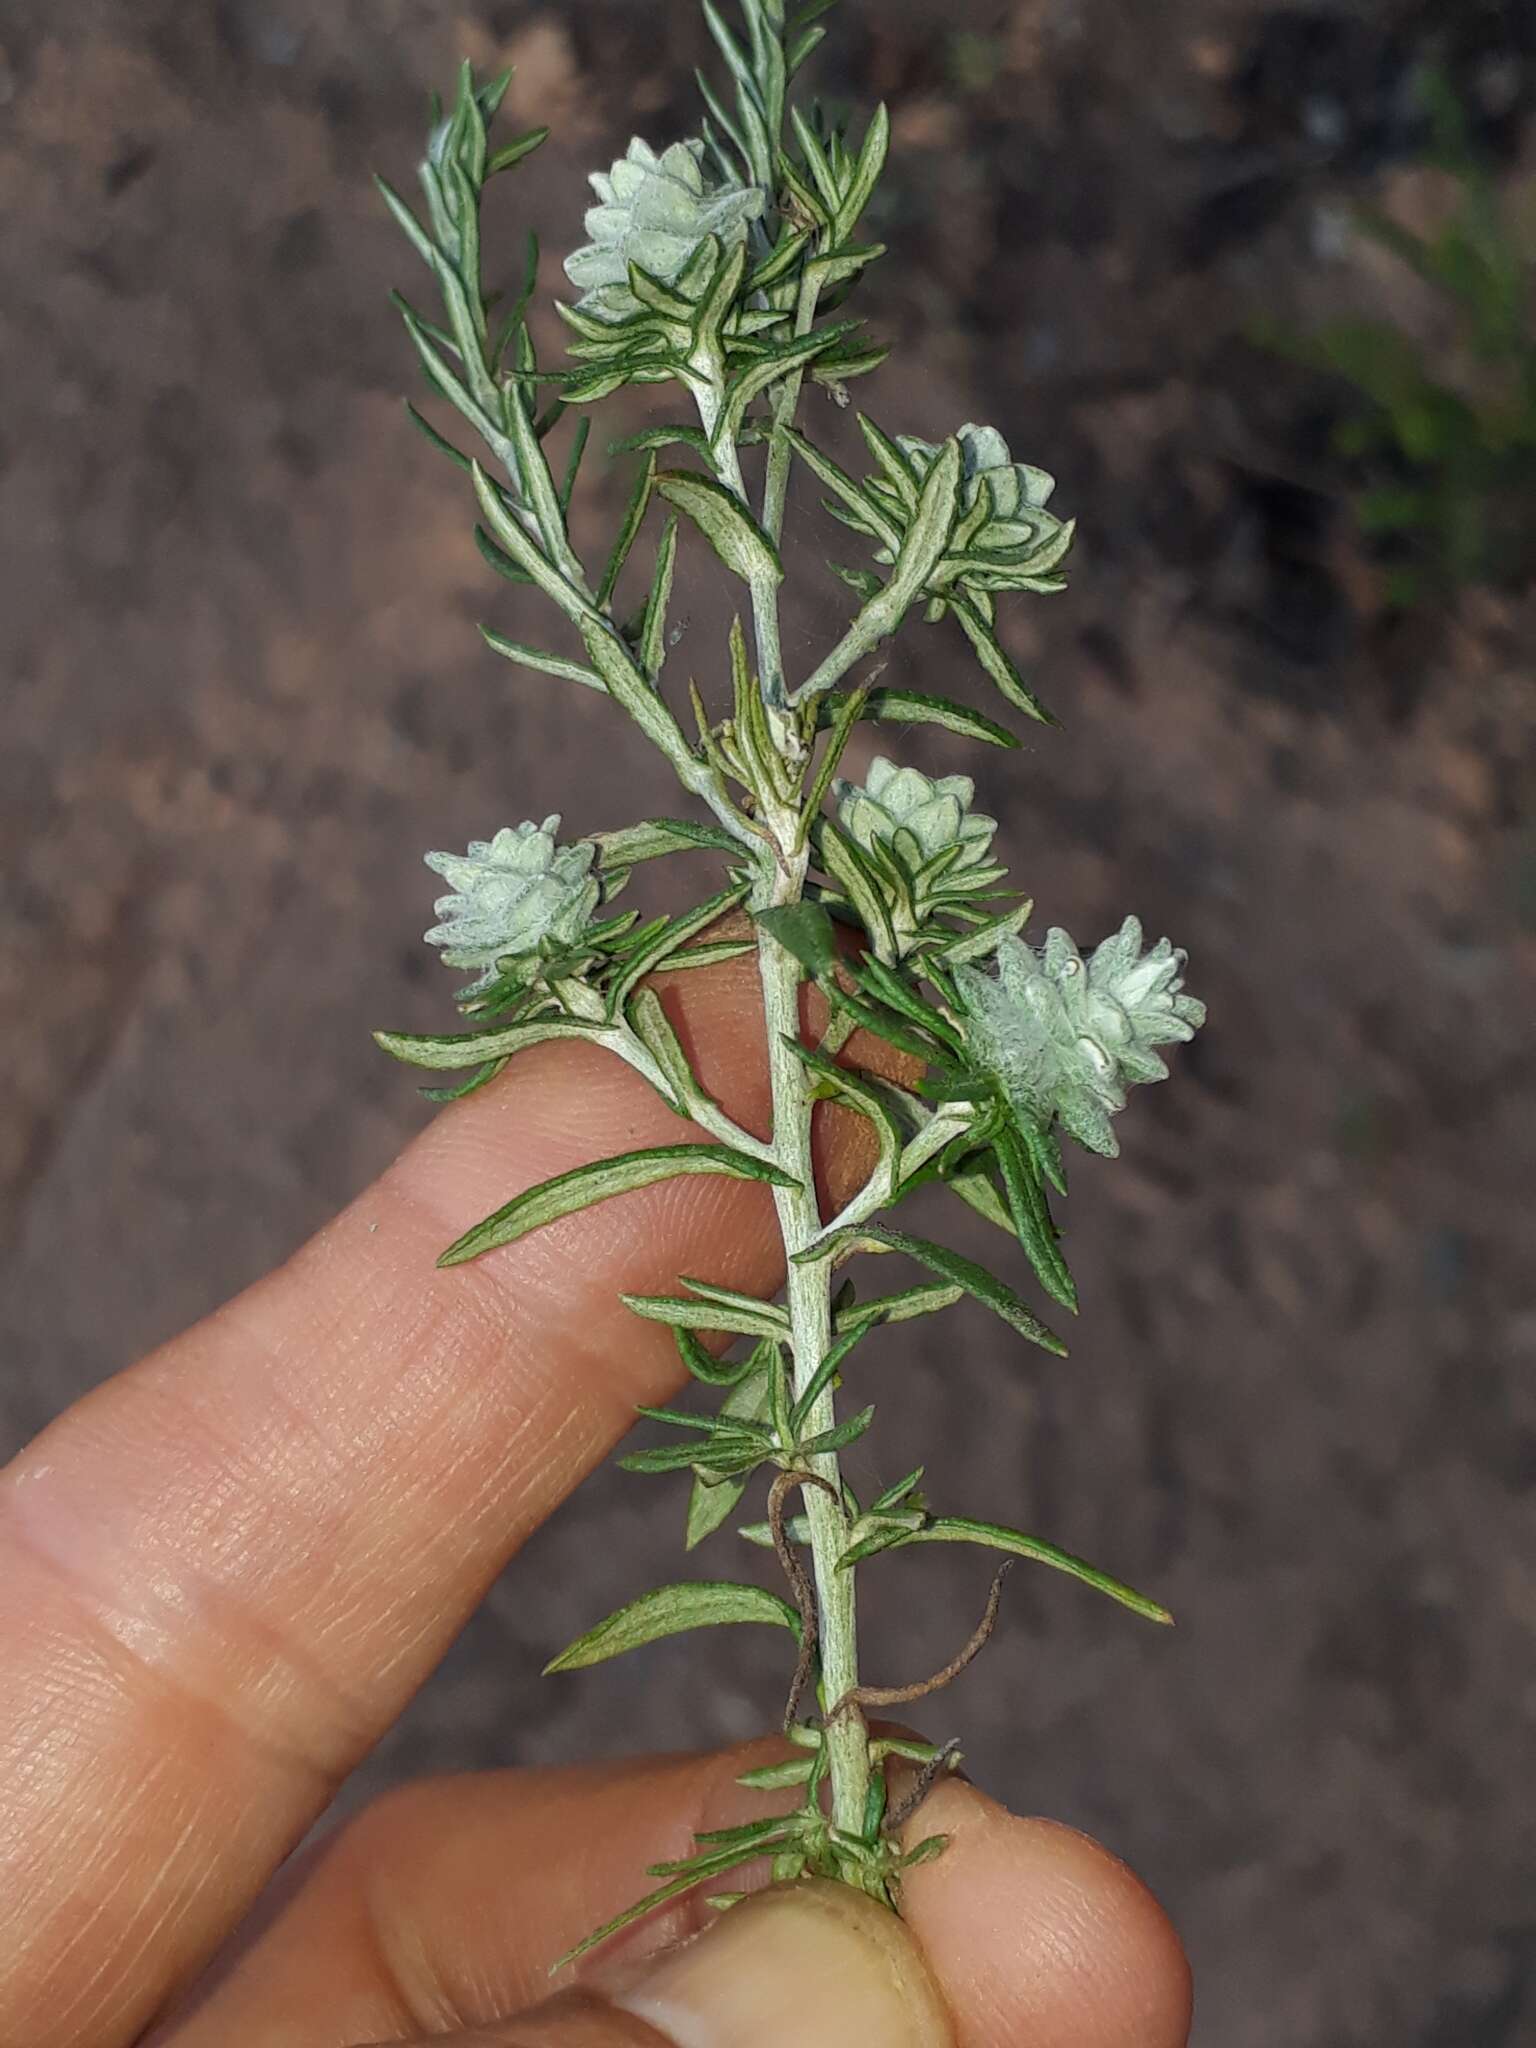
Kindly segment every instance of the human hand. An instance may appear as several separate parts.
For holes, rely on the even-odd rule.
[[[662,1953],[708,1914],[688,1902],[641,1924],[548,2006],[547,1962],[632,1899],[642,1867],[765,1805],[732,1781],[773,1746],[577,1769],[464,1776],[393,1791],[296,1862],[257,1905],[278,1865],[427,1677],[511,1554],[629,1426],[635,1402],[662,1399],[678,1378],[668,1332],[627,1315],[619,1290],[655,1292],[689,1269],[767,1293],[778,1239],[761,1188],[718,1178],[670,1182],[447,1273],[433,1266],[439,1246],[514,1190],[613,1148],[674,1141],[676,1122],[628,1069],[584,1048],[552,1044],[523,1055],[503,1082],[440,1116],[383,1178],[276,1274],[68,1411],[0,1476],[0,2041],[13,2048],[320,2048],[430,2036],[523,2048],[824,2048],[942,2048],[947,2007],[959,2048],[1179,2048],[1189,2031],[1188,1970],[1166,1917],[1124,1866],[1071,1830],[1011,1816],[964,1782],[946,1781],[922,1809],[921,1833],[947,1832],[952,1846],[904,1884],[905,1926],[839,1885],[804,1885],[738,1906],[684,1950]],[[669,999],[705,1083],[747,1124],[765,1121],[760,1016],[735,965],[685,977]],[[859,1173],[857,1120],[828,1120],[821,1166],[833,1190]]]

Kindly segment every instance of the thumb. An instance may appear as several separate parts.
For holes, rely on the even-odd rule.
[[[952,2048],[954,2032],[922,1956],[898,1916],[841,1882],[805,1880],[753,1894],[693,1939],[589,1988],[566,1993],[500,2025],[453,2038],[460,2048],[778,2048],[789,2039],[799,2048],[843,2048],[866,2041],[878,2048]]]

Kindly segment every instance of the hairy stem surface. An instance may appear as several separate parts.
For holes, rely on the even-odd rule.
[[[831,1343],[831,1260],[797,1266],[793,1259],[820,1231],[812,1152],[812,1110],[804,1070],[791,1047],[799,1031],[800,968],[793,958],[767,931],[759,927],[758,958],[767,1033],[776,1162],[797,1179],[798,1187],[775,1189],[776,1207],[788,1265],[787,1304],[791,1329],[794,1389],[797,1396],[814,1374]],[[807,1462],[835,1491],[809,1486],[804,1491],[819,1612],[823,1697],[829,1703],[842,1698],[858,1684],[855,1574],[836,1570],[847,1537],[837,1454],[829,1451]],[[862,1714],[851,1709],[826,1725],[834,1825],[855,1835],[863,1834],[870,1775],[867,1733]],[[835,1394],[830,1386],[820,1396],[805,1426],[809,1436],[830,1428],[835,1420]],[[799,900],[805,861],[779,875],[773,897],[776,905]]]

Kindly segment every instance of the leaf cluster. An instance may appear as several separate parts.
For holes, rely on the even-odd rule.
[[[1528,580],[1536,563],[1536,343],[1532,288],[1536,250],[1501,200],[1493,173],[1473,144],[1465,113],[1444,76],[1430,73],[1423,84],[1432,126],[1431,159],[1454,180],[1456,202],[1444,224],[1423,235],[1378,210],[1361,210],[1357,226],[1428,285],[1452,317],[1458,337],[1456,349],[1434,348],[1390,320],[1366,317],[1339,320],[1307,335],[1273,322],[1261,324],[1257,337],[1273,350],[1335,379],[1347,393],[1333,445],[1359,480],[1353,503],[1362,531],[1387,563],[1387,600],[1401,611],[1470,583],[1512,587]],[[1448,353],[1459,366],[1444,372]]]
[[[835,566],[835,572],[864,599],[866,607],[888,605],[892,586],[902,589],[905,599],[895,623],[913,603],[922,603],[930,624],[951,613],[961,626],[984,673],[1008,703],[1038,721],[1053,722],[1003,646],[996,632],[996,597],[1002,591],[1025,590],[1048,595],[1066,587],[1060,565],[1072,543],[1075,527],[1038,508],[1023,508],[1014,520],[997,519],[986,491],[966,493],[957,444],[950,442],[924,475],[904,448],[862,413],[857,422],[875,466],[863,480],[856,480],[802,431],[786,430],[797,454],[828,490],[823,507],[843,524],[876,543],[876,559],[893,564],[893,577],[884,582],[874,571]]]

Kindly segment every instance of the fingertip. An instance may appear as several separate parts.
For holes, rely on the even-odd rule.
[[[1091,1838],[1054,1821],[1016,1816],[967,1783],[952,1779],[935,1791],[909,1826],[909,1841],[944,1833],[950,1844],[938,1860],[916,1868],[904,1884],[903,1911],[938,1976],[965,2048],[1166,2048],[1186,2048],[1192,2017],[1191,1975],[1182,1944],[1162,1906],[1129,1868]]]

